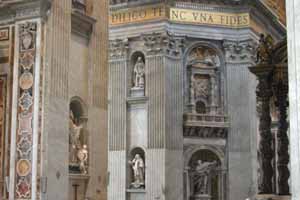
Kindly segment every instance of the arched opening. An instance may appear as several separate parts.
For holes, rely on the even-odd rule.
[[[135,148],[130,151],[129,169],[130,167],[129,174],[130,188],[139,189],[145,189],[145,152],[142,148],[138,147]]]
[[[188,186],[189,194],[189,199],[203,199],[217,200],[221,200],[222,182],[222,178],[221,161],[215,153],[210,150],[202,149],[195,152],[191,157],[188,163],[189,173],[189,182]]]
[[[199,114],[205,114],[206,112],[206,106],[204,102],[202,101],[197,101],[196,104],[196,113]]]

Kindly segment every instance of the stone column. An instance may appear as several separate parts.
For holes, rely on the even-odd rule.
[[[146,166],[146,200],[161,199],[159,200],[179,199],[183,199],[183,176],[182,172],[183,136],[182,130],[183,100],[182,95],[183,91],[182,84],[183,86],[182,46],[182,41],[166,33],[154,33],[143,35],[147,52],[146,59],[146,78],[147,82],[146,93],[149,98],[148,103],[148,135],[147,139],[148,143]]]
[[[288,94],[288,87],[287,66],[277,66],[275,72],[275,79],[276,79],[274,87],[274,91],[276,98],[279,111],[279,124],[277,136],[277,150],[278,158],[277,162],[278,178],[277,182],[278,184],[278,191],[277,191],[279,195],[289,195],[289,180],[290,174],[288,166],[289,162],[289,141],[287,133],[288,128],[287,115],[288,102],[287,98]]]
[[[292,200],[300,200],[300,154],[299,156],[300,148],[300,118],[299,113],[300,109],[299,105],[300,97],[300,89],[299,85],[300,77],[300,60],[299,62],[300,54],[300,26],[299,22],[300,12],[300,5],[299,0],[286,0],[287,12],[287,21],[288,43],[288,60],[289,82],[289,104],[290,134],[290,149],[291,171],[291,186]]]
[[[261,107],[259,119],[259,128],[260,140],[258,149],[260,158],[259,159],[260,169],[260,173],[258,189],[260,194],[272,194],[273,190],[272,186],[273,184],[272,180],[274,173],[272,164],[272,160],[274,156],[272,145],[271,121],[270,110],[270,100],[272,96],[272,92],[271,83],[272,79],[271,78],[272,67],[268,65],[261,65],[254,67],[250,67],[250,71],[256,75],[259,81],[256,92],[257,96],[257,101],[259,102]]]
[[[236,41],[225,41],[223,45],[226,53],[226,65],[225,69],[226,87],[225,100],[226,98],[225,104],[228,109],[228,114],[230,125],[227,142],[228,154],[228,171],[227,182],[231,183],[226,185],[227,190],[227,199],[244,199],[249,198],[248,193],[254,182],[256,183],[257,171],[257,124],[258,120],[256,114],[256,101],[255,88],[257,84],[256,76],[250,73],[248,68],[254,64],[254,41],[249,39],[250,40]],[[221,75],[224,73],[220,70]],[[240,171],[244,171],[241,175]]]

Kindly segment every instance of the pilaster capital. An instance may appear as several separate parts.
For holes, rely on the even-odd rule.
[[[157,33],[153,32],[155,33],[145,34],[141,35],[141,37],[144,41],[144,46],[146,47],[146,51],[148,55],[155,55],[160,54],[168,56],[176,57],[180,57],[183,53],[184,43],[185,43],[185,39],[184,37],[174,36],[167,32],[159,33]]]
[[[257,44],[252,40],[249,39],[249,40],[238,41],[234,41],[226,40],[223,42],[223,47],[225,51],[226,62],[235,64],[242,63],[254,63],[255,59],[256,49]]]
[[[109,53],[110,59],[111,60],[122,59],[126,59],[127,55],[128,55],[129,45],[128,39],[114,39],[116,40],[111,40],[109,43],[109,49],[110,55]]]

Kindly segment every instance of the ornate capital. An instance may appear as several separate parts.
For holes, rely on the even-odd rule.
[[[163,33],[158,33],[144,34],[141,36],[144,41],[144,44],[146,48],[148,55],[164,54],[165,55],[177,57],[181,56],[183,52],[183,50],[185,39],[181,37],[177,37],[172,35],[167,32]]]
[[[119,59],[125,59],[127,55],[129,47],[128,39],[118,39],[110,41],[109,46],[110,56],[110,60]]]
[[[256,44],[251,40],[239,41],[231,41],[227,40],[223,42],[223,47],[225,51],[226,58],[226,62],[233,63],[245,63],[249,62],[251,63],[255,61]]]

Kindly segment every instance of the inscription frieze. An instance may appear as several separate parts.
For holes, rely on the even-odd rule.
[[[109,17],[109,22],[111,26],[121,25],[134,23],[145,22],[151,20],[156,20],[167,19],[172,22],[183,23],[203,25],[209,25],[225,27],[236,28],[244,28],[250,26],[250,14],[246,12],[237,13],[206,11],[194,9],[186,9],[171,7],[173,8],[168,8],[164,6],[159,4],[159,5],[143,7],[113,11],[111,13]]]

